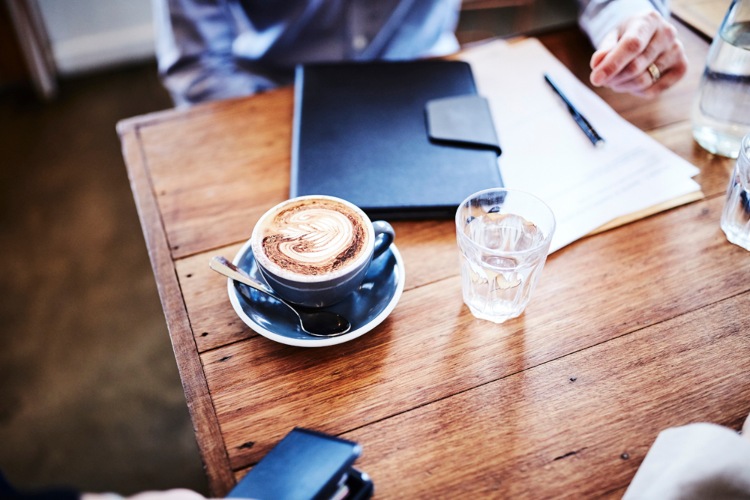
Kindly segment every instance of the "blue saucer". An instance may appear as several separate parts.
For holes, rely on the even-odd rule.
[[[346,317],[352,325],[351,331],[341,336],[328,338],[311,336],[301,329],[297,317],[287,307],[272,297],[228,279],[228,292],[231,304],[238,315],[251,329],[263,336],[280,343],[304,347],[319,347],[339,344],[356,338],[370,331],[382,322],[395,307],[403,291],[404,285],[404,264],[396,247],[393,243],[383,254],[372,262],[361,286],[344,300],[327,308]],[[232,262],[258,280],[264,281],[258,269],[248,241],[240,250]]]

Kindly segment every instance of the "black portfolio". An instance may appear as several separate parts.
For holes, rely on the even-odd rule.
[[[304,65],[297,68],[295,84],[295,102],[290,195],[325,194],[344,198],[359,206],[373,218],[395,219],[414,218],[451,218],[461,201],[474,192],[502,185],[498,161],[500,147],[487,103],[477,92],[469,64],[460,61],[424,60],[403,62],[378,62]]]

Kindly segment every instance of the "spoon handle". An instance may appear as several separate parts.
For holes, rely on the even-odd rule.
[[[275,296],[274,292],[268,287],[259,281],[253,278],[243,270],[237,267],[225,258],[222,256],[213,256],[209,262],[209,267],[215,271],[227,277],[270,295]]]
[[[209,267],[220,274],[275,298],[294,312],[298,319],[301,330],[313,336],[324,337],[332,337],[342,335],[351,329],[351,323],[345,318],[336,313],[327,311],[307,312],[301,311],[276,295],[265,285],[249,275],[243,270],[237,267],[225,258],[221,256],[213,256],[209,262]]]

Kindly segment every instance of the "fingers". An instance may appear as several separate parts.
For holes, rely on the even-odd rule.
[[[609,87],[618,92],[627,92],[636,93],[645,91],[648,88],[656,84],[653,77],[648,69],[649,65],[653,63],[659,71],[660,77],[659,82],[667,77],[670,73],[670,69],[679,63],[678,59],[682,51],[675,47],[661,54],[656,58],[651,60],[647,59],[642,63],[634,64],[635,70],[627,73],[626,77],[614,79]]]
[[[652,97],[669,88],[683,77],[687,70],[687,60],[681,42],[678,42],[666,52],[661,54],[653,63],[658,69],[661,76],[656,82],[648,70],[648,68],[642,71],[629,80],[622,81],[612,85],[611,88],[618,92],[627,92],[645,97]]]
[[[674,54],[676,61],[667,67],[667,71],[662,71],[662,77],[656,82],[639,92],[633,92],[639,95],[649,98],[656,96],[676,83],[686,74],[688,66],[688,62],[683,48],[681,42],[678,49]],[[661,68],[656,62],[657,66]]]
[[[649,13],[628,19],[618,30],[617,42],[608,52],[598,65],[594,67],[590,78],[593,85],[600,86],[608,86],[613,78],[620,74],[626,66],[632,62],[634,58],[643,53],[649,46],[657,30],[661,17],[658,13],[650,12]]]
[[[591,70],[595,69],[608,54],[616,45],[619,37],[619,34],[617,30],[615,30],[606,35],[597,51],[595,51],[591,58],[590,64]]]
[[[600,49],[595,52],[591,60],[592,73],[590,78],[593,85],[609,87],[618,92],[627,92],[646,97],[652,97],[670,87],[682,78],[687,70],[687,60],[682,44],[677,38],[676,29],[658,14],[652,12],[628,19],[618,30],[611,33],[604,40]],[[656,82],[648,69],[651,64],[656,65],[661,75]]]
[[[613,87],[624,82],[632,80],[647,71],[647,68],[659,58],[669,52],[673,52],[677,37],[676,30],[672,25],[668,24],[661,29],[658,29],[654,34],[649,43],[643,51],[635,56],[619,73],[610,79],[607,85]],[[656,66],[661,70],[668,68],[676,61],[670,60],[670,62],[664,61]],[[650,77],[647,82],[651,84]]]

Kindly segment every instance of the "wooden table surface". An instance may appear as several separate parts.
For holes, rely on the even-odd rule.
[[[133,118],[118,124],[123,150],[194,427],[213,493],[221,496],[293,426],[308,427],[357,441],[364,447],[356,465],[372,476],[378,498],[474,495],[527,498],[621,496],[660,429],[704,420],[739,429],[750,406],[750,253],[727,242],[718,225],[732,161],[705,153],[692,140],[688,115],[707,49],[707,42],[682,26],[680,30],[692,66],[684,81],[655,101],[597,90],[620,114],[698,167],[704,199],[581,240],[551,255],[526,314],[501,326],[474,319],[462,301],[453,221],[396,221],[396,242],[405,262],[405,291],[394,311],[381,325],[358,339],[334,347],[307,349],[277,344],[255,333],[236,316],[227,297],[226,280],[207,267],[211,255],[234,256],[264,210],[288,197],[293,92],[289,87],[249,98],[214,103]],[[587,81],[589,44],[575,28],[540,35],[542,42],[583,81]]]
[[[685,23],[710,40],[715,36],[722,21],[731,3],[731,0],[671,0],[670,7],[673,15]]]

